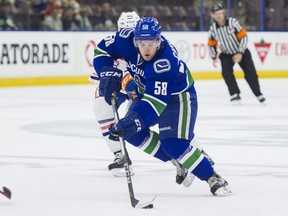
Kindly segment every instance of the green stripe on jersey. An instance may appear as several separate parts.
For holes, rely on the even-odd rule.
[[[188,127],[187,129],[188,113],[188,103],[187,96],[188,92],[187,94],[186,92],[181,94],[182,96],[182,101],[180,102],[182,105],[183,112],[182,113],[182,117],[181,134],[181,138],[183,139],[187,139],[186,134],[186,130],[190,129]],[[190,118],[189,119],[190,121]]]
[[[186,72],[187,76],[187,81],[188,87],[185,89],[188,89],[193,85],[194,81],[192,75],[192,74],[188,68],[187,68]]]
[[[108,53],[98,48],[97,48],[95,49],[94,50],[94,57],[98,57],[96,56],[101,55],[109,56]]]
[[[184,92],[184,93],[179,94],[179,98],[180,102],[178,121],[178,138],[185,139],[189,139],[190,122],[191,116],[191,108],[190,103],[191,103],[190,99],[190,95],[188,92]]]
[[[164,110],[166,108],[167,104],[156,98],[150,95],[146,94],[145,93],[142,100],[148,102],[155,111],[156,112],[159,117],[160,115]]]
[[[156,132],[152,132],[151,134],[150,132],[150,137],[152,134],[152,138],[148,140],[148,143],[145,143],[143,147],[146,149],[142,149],[142,146],[141,149],[148,154],[152,154],[152,153],[155,149],[156,148],[158,143],[159,143],[158,134]]]
[[[172,95],[177,95],[182,92],[184,92],[192,86],[194,82],[194,80],[192,76],[192,74],[188,68],[187,69],[185,72],[186,74],[186,87],[183,89],[181,91],[172,93]]]
[[[193,153],[192,155],[187,158],[183,164],[183,166],[187,169],[191,168],[196,161],[199,160],[199,159],[201,155],[201,151],[197,148]]]

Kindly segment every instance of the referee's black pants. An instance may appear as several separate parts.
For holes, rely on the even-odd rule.
[[[243,69],[244,73],[244,77],[249,85],[255,96],[258,96],[262,94],[260,90],[260,88],[258,78],[254,64],[251,55],[250,50],[246,49],[239,64],[242,69]],[[228,88],[230,95],[237,94],[241,93],[240,92],[235,77],[233,73],[233,69],[234,63],[232,59],[233,55],[232,55],[221,53],[219,57],[221,62],[222,70],[222,75]]]

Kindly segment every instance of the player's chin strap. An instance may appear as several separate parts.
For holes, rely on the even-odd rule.
[[[153,204],[152,203],[156,197],[156,195],[153,199],[146,201],[139,201],[139,200],[135,198],[132,182],[131,173],[129,168],[128,159],[128,153],[126,148],[126,144],[124,139],[123,136],[119,135],[121,150],[124,157],[124,165],[127,181],[129,193],[131,204],[133,208],[138,208],[149,209],[153,208]],[[115,119],[117,124],[120,118],[119,117],[118,108],[115,96],[115,93],[112,97],[111,101],[114,114],[115,114]]]

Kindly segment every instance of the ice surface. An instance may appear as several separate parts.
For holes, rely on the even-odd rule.
[[[154,204],[154,209],[134,209],[130,206],[126,178],[114,178],[106,168],[113,158],[100,134],[92,111],[94,91],[94,85],[0,88],[0,187],[7,186],[12,190],[12,201],[0,196],[0,216],[87,216],[126,215],[137,216],[162,215],[171,216],[180,215],[219,216],[269,216],[273,215],[282,216],[288,215],[287,195],[288,191],[288,79],[262,79],[260,82],[262,90],[267,99],[265,107],[259,103],[244,80],[238,81],[242,94],[242,105],[234,106],[230,104],[226,85],[223,80],[196,82],[199,100],[199,109],[195,132],[199,141],[216,162],[215,168],[229,183],[236,195],[228,197],[215,197],[210,193],[207,183],[195,180],[189,189],[175,184],[175,169],[171,163],[163,163],[149,156],[132,146],[127,146],[136,172],[133,178],[133,185],[137,199],[148,199],[158,194]]]

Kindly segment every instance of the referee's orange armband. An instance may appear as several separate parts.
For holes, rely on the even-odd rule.
[[[217,41],[213,39],[210,39],[209,37],[208,41],[208,45],[211,46],[217,46]]]

